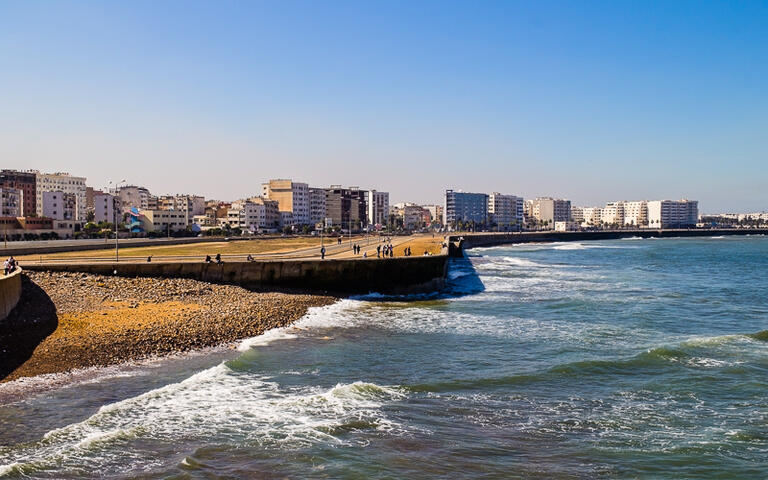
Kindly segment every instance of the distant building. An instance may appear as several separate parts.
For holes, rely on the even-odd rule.
[[[584,221],[584,207],[576,206],[571,206],[571,218],[574,223],[581,225]]]
[[[422,207],[430,212],[431,220],[432,225],[439,224],[443,224],[444,212],[444,205],[426,205]]]
[[[407,230],[416,230],[422,228],[424,224],[424,214],[425,210],[419,205],[412,203],[399,203],[390,207],[390,213],[396,217],[402,219],[403,228]]]
[[[263,198],[264,197],[252,197],[247,200],[258,207],[259,216],[258,227],[260,232],[275,232],[280,228],[282,220],[282,214],[279,210],[279,206],[277,201]]]
[[[204,215],[206,206],[204,197],[195,195],[183,195],[166,195],[158,198],[158,205],[157,209],[162,210],[171,210],[184,212],[187,219],[187,224],[191,224],[195,215]]]
[[[628,201],[624,203],[624,217],[623,224],[638,227],[644,227],[648,226],[648,201]]]
[[[132,208],[143,210],[151,210],[158,209],[158,203],[156,197],[153,197],[148,189],[143,187],[132,185],[119,187],[115,193],[118,195],[121,201],[121,208],[126,212]]]
[[[326,190],[326,218],[330,219],[333,227],[337,227],[344,229],[358,230],[368,225],[366,204],[365,200],[366,196],[366,191],[355,187],[344,188],[338,185],[333,185]]]
[[[8,187],[0,187],[0,216],[5,217],[23,217],[23,192],[21,189]]]
[[[602,211],[602,207],[582,207],[582,218],[581,225],[587,227],[597,227],[601,225]]]
[[[74,193],[67,193],[60,191],[46,191],[41,193],[42,205],[42,216],[56,220],[74,221],[77,219],[78,205],[78,196]]]
[[[620,202],[609,202],[602,210],[600,220],[603,225],[614,225],[619,226],[624,224],[624,202],[618,201]]]
[[[22,212],[19,216],[31,216],[37,214],[37,203],[36,172],[32,171],[20,171],[3,169],[0,173],[0,188],[13,188],[21,191],[22,195]]]
[[[310,214],[310,224],[313,225],[322,224],[326,217],[326,189],[311,187],[309,190]]]
[[[74,177],[68,173],[42,173],[36,172],[36,211],[38,215],[44,215],[43,206],[43,192],[61,192],[67,194],[74,194],[76,198],[75,203],[76,208],[75,213],[75,217],[71,220],[85,221],[86,217],[86,177]]]
[[[454,227],[459,222],[467,223],[472,222],[477,225],[484,225],[487,220],[488,194],[480,193],[471,193],[452,190],[448,189],[445,194],[444,225]]]
[[[554,229],[554,222],[566,222],[571,220],[571,201],[563,199],[556,199],[549,197],[540,197],[531,201],[529,206],[530,212],[530,216],[538,221],[538,223]]]
[[[389,193],[374,190],[366,191],[366,202],[368,226],[378,229],[386,225],[388,220],[389,210]]]
[[[686,228],[695,226],[698,221],[698,201],[684,199],[679,201],[663,200],[651,201],[647,202],[649,227],[654,228]]]
[[[140,218],[144,231],[150,232],[167,233],[175,231],[185,230],[188,224],[186,214],[187,212],[171,210],[139,210]]]
[[[122,220],[122,212],[120,206],[121,205],[119,197],[108,193],[95,193],[93,196],[93,205],[94,219],[95,223],[104,222],[114,223],[116,221],[121,224]]]
[[[291,224],[300,225],[308,225],[311,223],[310,204],[310,196],[308,184],[293,182],[289,179],[274,179],[266,183],[262,184],[262,197],[277,201],[281,212],[287,212],[291,213]]]
[[[522,225],[522,212],[520,212],[518,207],[522,208],[522,198],[512,195],[503,195],[497,192],[488,195],[488,218],[491,225],[495,225],[500,230],[510,230]]]

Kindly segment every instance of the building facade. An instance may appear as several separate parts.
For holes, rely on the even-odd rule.
[[[522,214],[523,203],[522,198],[512,195],[503,195],[497,192],[488,195],[488,217],[490,225],[494,225],[500,230],[511,230],[516,229],[522,225],[523,219],[523,212]]]
[[[23,198],[24,194],[22,190],[20,189],[8,187],[0,187],[0,216],[5,217],[22,217],[24,204]]]
[[[96,223],[103,222],[107,222],[112,223],[116,222],[121,223],[122,219],[122,214],[120,198],[118,196],[107,193],[93,193],[93,204],[94,220]],[[117,213],[118,217],[115,216]]]
[[[624,203],[624,218],[623,223],[626,225],[640,227],[644,227],[648,226],[648,201],[628,201]]]
[[[366,197],[367,219],[369,228],[380,229],[387,224],[389,212],[389,193],[374,190],[366,191]]]
[[[647,201],[648,215],[648,223],[650,228],[687,228],[694,227],[698,221],[698,201],[684,199],[679,201],[667,200]]]
[[[326,218],[330,219],[331,225],[327,226],[337,227],[345,230],[350,229],[354,231],[362,229],[367,225],[366,192],[356,187],[344,188],[335,184],[326,190]]]
[[[530,202],[530,216],[535,219],[540,224],[554,229],[554,222],[566,222],[570,221],[571,215],[571,204],[570,200],[560,199],[556,199],[549,197],[540,197]]]
[[[85,221],[86,217],[86,177],[74,177],[68,173],[59,172],[50,174],[37,172],[36,174],[36,211],[38,215],[44,215],[43,206],[43,192],[61,192],[67,194],[74,194],[76,198],[76,206],[75,217],[71,220]]]
[[[42,203],[42,216],[56,220],[73,221],[77,220],[78,208],[78,196],[74,193],[67,193],[60,191],[46,191],[41,193]]]
[[[309,188],[310,208],[310,224],[313,225],[323,224],[326,217],[326,189],[312,187]]]
[[[19,216],[31,216],[37,213],[37,181],[36,172],[32,171],[20,171],[3,169],[0,173],[0,188],[16,189],[21,191],[22,195],[22,212]]]
[[[310,199],[309,184],[294,182],[289,179],[274,179],[266,183],[262,184],[262,197],[272,200],[277,201],[281,212],[291,212],[291,223],[300,226],[311,224]]]
[[[139,217],[143,227],[144,231],[170,234],[170,232],[178,231],[186,229],[187,225],[187,218],[185,212],[170,210],[139,210]]]
[[[488,195],[481,193],[472,193],[450,190],[450,189],[445,192],[444,225],[454,227],[459,222],[467,223],[470,222],[480,226],[487,222]]]

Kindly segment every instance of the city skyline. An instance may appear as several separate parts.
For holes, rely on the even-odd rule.
[[[96,188],[124,179],[159,193],[194,193],[210,198],[238,198],[257,194],[263,180],[286,177],[320,187],[339,184],[390,191],[391,202],[441,203],[446,188],[475,192],[499,192],[527,197],[554,196],[571,199],[574,205],[600,205],[613,200],[698,198],[702,212],[763,211],[768,208],[765,129],[768,98],[764,89],[768,72],[765,5],[687,2],[622,4],[603,2],[488,3],[477,6],[444,3],[334,4],[291,2],[272,4],[131,3],[127,4],[5,2],[0,7],[0,55],[5,69],[0,82],[0,154],[5,168],[64,171],[83,176]]]

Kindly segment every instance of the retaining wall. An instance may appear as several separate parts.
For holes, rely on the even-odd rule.
[[[347,294],[376,292],[392,294],[417,293],[436,291],[443,288],[447,271],[448,255],[427,256],[380,259],[347,259],[228,262],[218,264],[171,262],[50,265],[28,265],[25,269],[39,271],[78,272],[135,277],[188,278],[209,282],[235,284],[254,289],[284,288]]]
[[[0,277],[0,321],[4,320],[16,306],[20,298],[21,292],[21,269],[17,268],[14,272],[7,276]]]
[[[698,229],[694,230],[672,229],[662,230],[640,229],[637,230],[599,231],[583,232],[556,232],[552,231],[542,232],[498,233],[488,233],[453,235],[449,237],[449,241],[458,242],[462,248],[468,248],[519,243],[598,240],[618,239],[631,237],[652,238],[691,237],[700,237],[730,235],[753,235],[768,234],[768,229]]]

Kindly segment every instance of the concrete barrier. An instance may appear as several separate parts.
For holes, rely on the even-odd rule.
[[[743,235],[768,235],[768,229],[669,229],[663,230],[639,229],[636,230],[557,232],[552,231],[538,232],[504,233],[483,233],[456,235],[451,235],[448,241],[460,243],[461,248],[468,248],[520,243],[547,242],[557,242],[619,239],[632,237],[649,238],[696,237]]]
[[[179,262],[72,264],[33,265],[25,266],[27,270],[40,271],[77,272],[134,277],[187,278],[216,283],[236,284],[251,289],[291,289],[348,294],[376,292],[390,294],[420,293],[436,291],[444,288],[448,261],[448,255],[425,256],[376,259],[285,260],[277,261],[229,262],[218,264]]]
[[[21,295],[21,269],[17,268],[14,272],[7,276],[0,277],[0,321],[5,320],[18,303]]]

